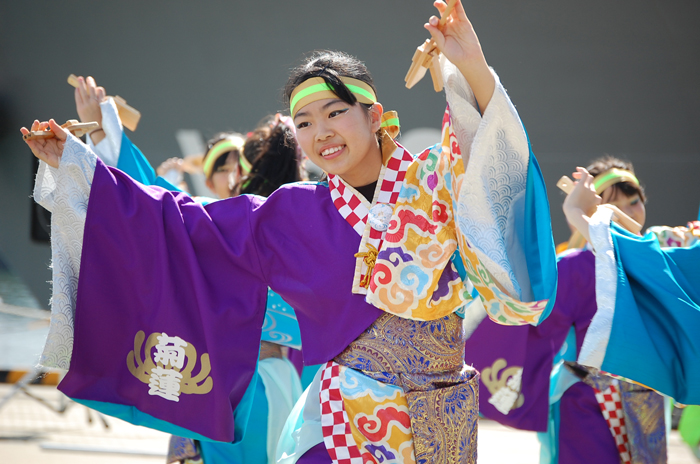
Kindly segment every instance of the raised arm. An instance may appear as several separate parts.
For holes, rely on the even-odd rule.
[[[563,204],[563,209],[568,222],[576,228],[586,240],[590,243],[589,225],[591,215],[596,211],[596,206],[602,203],[601,197],[596,194],[593,182],[594,178],[588,172],[585,168],[577,167],[577,171],[572,175],[577,181],[574,188],[566,198]]]
[[[440,19],[433,15],[424,26],[431,34],[437,45],[447,59],[457,67],[466,79],[474,94],[482,114],[485,112],[494,92],[496,81],[488,66],[476,33],[464,10],[461,0],[458,0],[444,26],[439,29],[438,24]],[[441,15],[446,11],[447,5],[441,0],[433,3]]]
[[[94,78],[90,76],[86,78],[79,76],[76,80],[75,99],[77,112],[81,121],[86,122],[94,121],[100,123],[100,129],[91,132],[86,140],[88,145],[105,164],[116,168],[119,163],[124,133],[122,122],[115,102],[113,97],[106,97],[104,88],[96,85]]]
[[[102,126],[102,111],[99,105],[106,100],[106,93],[104,88],[96,85],[95,79],[91,76],[84,78],[80,76],[74,93],[75,97],[76,107],[81,122],[97,122]],[[90,138],[95,145],[99,144],[106,136],[105,130],[102,127],[94,131],[89,134]]]

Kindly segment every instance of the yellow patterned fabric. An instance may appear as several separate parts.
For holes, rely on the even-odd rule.
[[[464,168],[460,157],[453,156],[450,149],[449,125],[443,124],[443,140],[441,145],[425,151],[408,167],[401,192],[395,207],[380,255],[375,265],[367,301],[388,312],[404,318],[420,320],[431,320],[443,317],[462,307],[471,297],[451,260],[458,246],[453,211],[453,198],[457,197],[459,183],[462,179]]]
[[[686,227],[680,226],[676,227],[660,226],[653,226],[646,230],[648,232],[652,232],[657,238],[662,248],[681,247],[688,247],[697,242],[700,237],[700,221],[694,221],[688,223]]]
[[[363,458],[370,456],[377,458],[381,457],[392,462],[415,463],[414,449],[408,405],[405,394],[400,387],[382,383],[365,376],[359,372],[341,365],[340,370],[340,391],[348,417],[353,437]]]
[[[461,308],[472,298],[452,258],[457,253],[467,276],[478,292],[489,317],[496,322],[505,325],[537,324],[545,311],[549,300],[521,301],[508,293],[489,271],[465,236],[459,232],[455,218],[460,189],[466,177],[460,149],[453,131],[448,107],[444,117],[441,143],[425,151],[408,167],[402,190],[393,212],[392,218],[374,268],[367,301],[385,311],[403,318],[419,320],[434,320],[445,316]]]
[[[461,318],[454,314],[432,321],[414,321],[386,314],[381,316],[334,360],[340,365],[340,390],[348,417],[353,437],[365,462],[432,462],[476,463],[478,409],[478,372],[464,363],[464,335]],[[371,455],[376,461],[368,460]]]

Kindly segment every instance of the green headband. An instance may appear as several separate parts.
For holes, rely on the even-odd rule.
[[[382,117],[381,126],[389,135],[393,140],[398,136],[400,129],[400,125],[397,111],[388,111],[383,113]]]
[[[594,177],[594,187],[598,196],[600,194],[612,185],[623,182],[629,182],[639,187],[639,180],[629,171],[616,168],[612,168]]]
[[[246,173],[250,171],[250,165],[243,155],[243,149],[244,141],[241,137],[233,136],[224,139],[215,144],[207,153],[203,165],[203,170],[206,178],[210,178],[213,174],[213,167],[217,159],[224,154],[235,150],[239,152],[239,164]]]
[[[338,97],[333,88],[320,77],[313,77],[304,81],[295,88],[290,97],[290,113],[293,118],[300,109],[313,102],[324,99]],[[358,102],[368,104],[374,104],[377,100],[373,89],[366,83],[357,79],[341,76],[340,79],[348,89],[356,98]]]

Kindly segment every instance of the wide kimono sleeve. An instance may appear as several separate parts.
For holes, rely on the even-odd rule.
[[[600,207],[590,224],[591,243],[596,252],[596,287],[597,311],[590,325],[579,356],[579,363],[630,379],[652,388],[685,404],[700,404],[700,266],[700,243],[685,247],[662,249],[653,232],[641,237],[633,235],[610,222],[611,211]]]
[[[137,181],[145,185],[156,185],[172,192],[181,192],[183,191],[161,176],[157,176],[155,171],[143,153],[125,134],[113,99],[100,103],[103,119],[103,125],[106,135],[105,139],[95,146],[88,144],[107,165],[116,167]],[[268,290],[267,305],[261,340],[275,343],[297,349],[301,349],[301,339],[299,326],[294,309],[272,290]],[[198,196],[194,198],[197,202],[205,205],[219,200],[212,198]]]
[[[448,105],[443,120],[441,142],[420,154],[409,168],[375,267],[367,300],[376,306],[403,317],[425,320],[441,317],[466,305],[477,292],[486,312],[479,309],[482,319],[486,314],[497,323],[507,325],[537,324],[550,313],[556,291],[556,263],[546,190],[542,176],[519,117],[495,73],[496,86],[488,107],[481,115],[470,87],[457,68],[443,57],[441,61]]]
[[[234,419],[234,410],[242,401],[255,372],[267,291],[250,223],[252,214],[264,203],[260,197],[244,196],[217,204],[212,212],[186,196],[139,184],[120,171],[108,168],[84,145],[72,136],[66,144],[59,169],[41,167],[34,196],[53,211],[52,235],[54,275],[54,289],[52,325],[42,363],[70,369],[58,388],[66,395],[97,410],[140,424],[183,436],[231,442],[240,438],[242,430]]]

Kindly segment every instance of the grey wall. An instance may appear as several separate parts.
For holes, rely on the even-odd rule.
[[[49,247],[29,241],[29,218],[31,183],[31,154],[21,143],[18,128],[36,118],[64,120],[75,117],[72,89],[65,82],[69,73],[93,75],[112,95],[119,94],[144,114],[133,139],[155,165],[179,152],[173,133],[180,128],[199,128],[207,136],[224,129],[247,131],[266,114],[283,109],[280,93],[288,71],[304,53],[317,48],[341,49],[362,58],[374,74],[384,108],[399,110],[404,130],[425,126],[439,127],[445,97],[434,93],[428,77],[409,92],[402,84],[414,49],[428,36],[421,26],[432,12],[431,1],[382,0],[263,2],[220,1],[198,2],[120,0],[116,2],[63,1],[32,4],[5,1],[0,4],[0,195],[0,252],[43,302],[49,301]],[[553,0],[511,1],[467,2],[466,9],[480,37],[488,62],[496,69],[520,113],[550,189],[555,240],[565,240],[569,232],[560,211],[562,197],[553,185],[562,174],[570,174],[575,166],[605,153],[632,159],[649,196],[647,224],[680,224],[696,217],[700,198],[699,173],[700,81],[700,1],[594,0],[583,2]]]

